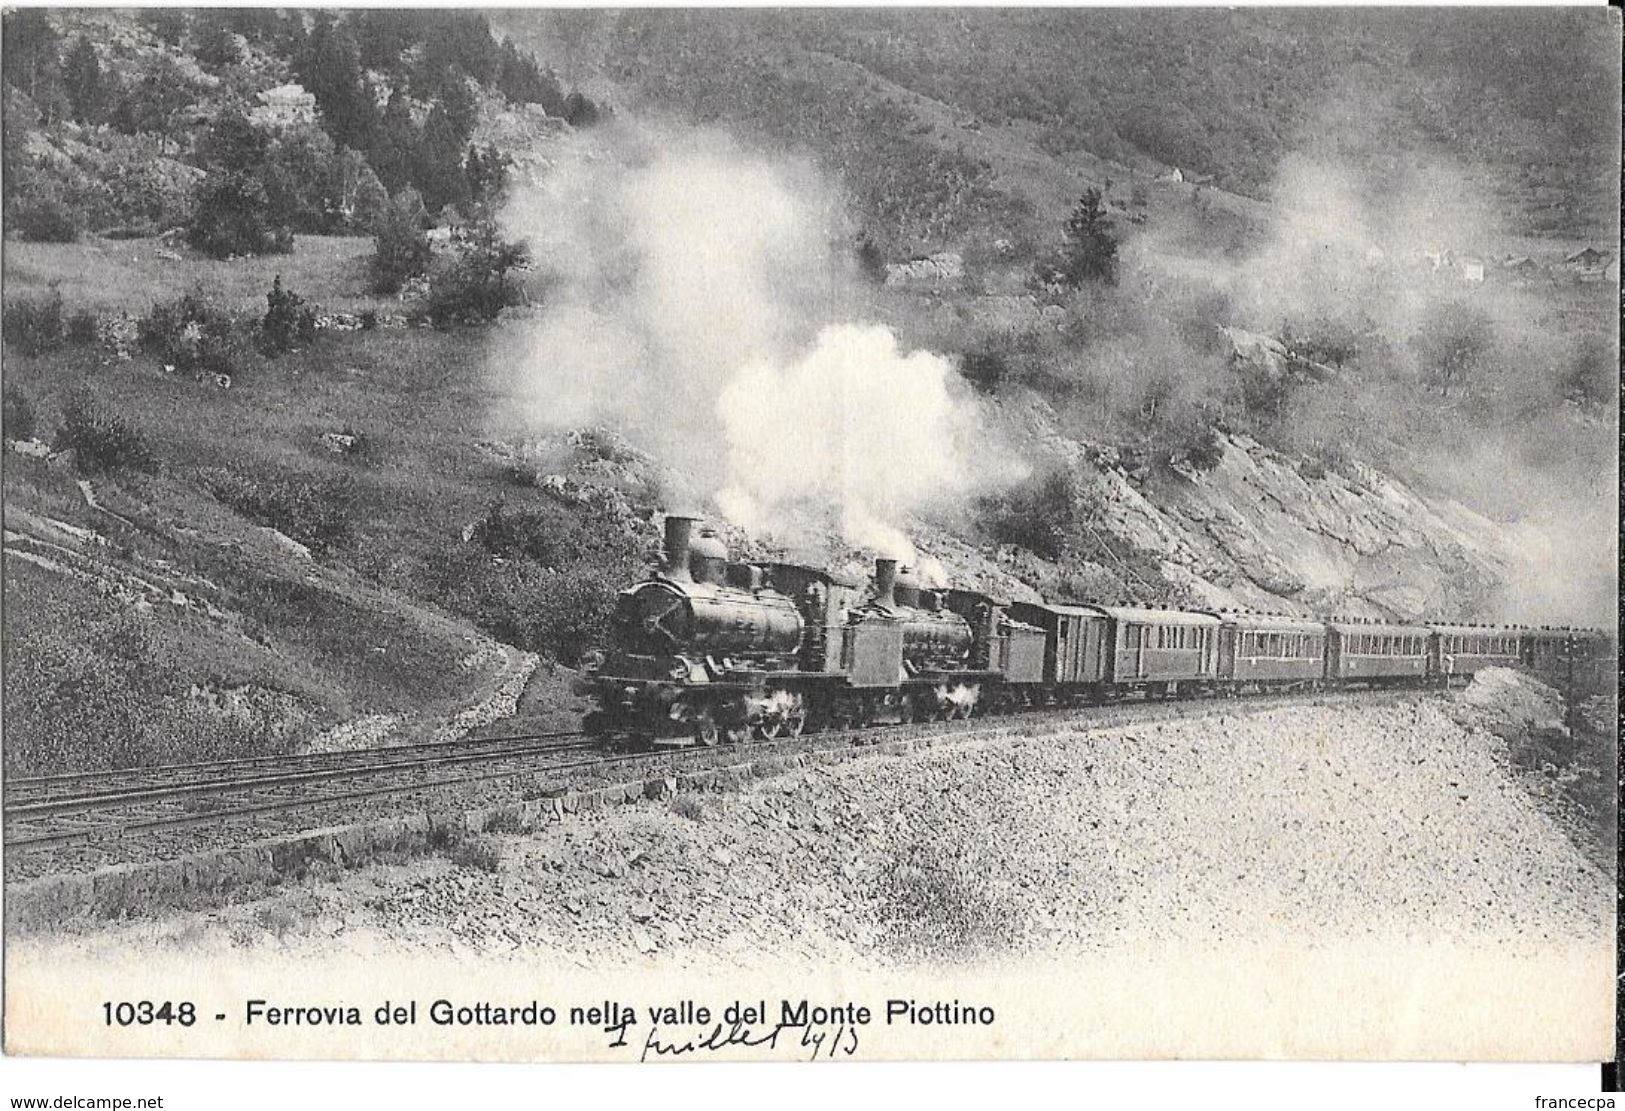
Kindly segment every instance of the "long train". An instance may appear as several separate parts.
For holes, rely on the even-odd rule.
[[[878,723],[957,718],[1027,706],[1104,703],[1129,697],[1166,698],[1277,690],[1441,684],[1491,666],[1523,667],[1560,678],[1577,667],[1606,667],[1616,652],[1611,638],[1595,630],[1422,623],[1104,606],[1095,604],[1011,602],[974,590],[927,588],[895,560],[880,558],[868,583],[803,564],[731,562],[723,543],[691,517],[666,516],[663,561],[647,579],[619,592],[608,650],[590,654],[576,688],[595,703],[584,724],[588,733],[662,746],[708,745]]]

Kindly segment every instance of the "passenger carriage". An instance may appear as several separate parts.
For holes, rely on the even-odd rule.
[[[1109,621],[1106,682],[1120,690],[1176,696],[1184,686],[1210,684],[1217,678],[1219,618],[1209,613],[1097,606]]]
[[[1286,615],[1226,612],[1218,615],[1220,622],[1218,645],[1218,678],[1223,683],[1260,689],[1271,687],[1319,686],[1325,676],[1327,628],[1321,621]]]
[[[1446,681],[1453,676],[1470,676],[1487,667],[1514,667],[1522,663],[1520,637],[1516,629],[1502,627],[1450,624],[1430,626],[1431,639],[1429,673]]]
[[[1326,662],[1326,677],[1334,681],[1364,683],[1373,685],[1426,678],[1429,674],[1430,630],[1423,626],[1386,622],[1334,619],[1326,624],[1328,639]]]

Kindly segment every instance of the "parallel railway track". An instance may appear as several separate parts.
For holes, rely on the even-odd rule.
[[[1145,723],[1180,714],[1219,715],[1298,701],[1288,696],[1267,695],[1245,701],[1182,700],[1039,709],[993,718],[879,726],[752,742],[737,746],[628,753],[609,752],[581,733],[535,734],[275,758],[257,758],[8,780],[5,791],[4,834],[6,850],[24,859],[40,851],[126,844],[160,832],[203,826],[221,826],[348,806],[360,807],[391,796],[402,799],[483,784],[528,788],[539,798],[593,773],[626,769],[667,770],[706,766],[704,760],[879,744],[900,738],[987,732],[1073,722],[1094,726]],[[1357,697],[1346,692],[1317,699]]]

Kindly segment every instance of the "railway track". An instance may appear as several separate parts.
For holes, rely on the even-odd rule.
[[[41,811],[105,799],[122,794],[149,793],[153,795],[243,781],[259,775],[319,777],[330,774],[344,774],[358,766],[377,767],[387,763],[454,762],[497,755],[517,744],[530,746],[589,747],[593,744],[580,730],[499,736],[297,755],[263,756],[16,778],[8,779],[5,786],[5,810],[8,814],[38,807]]]
[[[674,771],[737,758],[872,745],[903,738],[1003,731],[1072,723],[1099,727],[1153,721],[1175,716],[1226,714],[1302,701],[1290,696],[1268,695],[1237,701],[1179,700],[1031,710],[995,718],[880,726],[752,742],[736,746],[625,753],[605,751],[600,742],[579,733],[533,734],[278,758],[256,758],[8,780],[4,808],[4,846],[14,859],[84,846],[115,850],[149,836],[193,827],[253,824],[261,819],[299,820],[302,812],[354,811],[386,799],[409,799],[488,784],[530,792],[529,797],[543,797],[595,773]],[[1355,696],[1320,694],[1321,699]]]

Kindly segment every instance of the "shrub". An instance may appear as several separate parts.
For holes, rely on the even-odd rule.
[[[357,494],[352,480],[343,476],[314,480],[291,474],[276,473],[263,477],[249,476],[239,471],[224,469],[204,473],[202,481],[216,499],[254,522],[276,530],[320,553],[344,546],[351,540]]]
[[[499,640],[532,650],[566,665],[575,665],[586,651],[605,642],[617,591],[638,575],[641,560],[636,543],[614,528],[589,534],[585,526],[575,527],[569,549],[582,553],[545,568],[523,553],[524,544],[499,546],[506,554],[494,559],[490,546],[453,543],[421,563],[416,576],[423,594],[437,598],[444,607],[466,616]],[[477,526],[475,540],[491,535]],[[567,523],[563,513],[556,520]]]
[[[979,391],[985,393],[993,393],[1010,377],[1011,367],[1008,358],[1001,352],[990,349],[966,352],[961,359],[960,374]]]
[[[7,298],[0,312],[0,332],[6,343],[10,344],[26,355],[35,356],[57,348],[64,338],[63,302],[60,293],[54,289],[44,298]]]
[[[89,345],[97,342],[100,329],[98,316],[94,311],[87,309],[80,309],[71,314],[67,321],[65,332],[66,337],[70,342],[80,345]]]
[[[554,568],[581,558],[616,559],[629,554],[629,545],[618,532],[598,532],[583,518],[549,502],[544,502],[538,508],[508,511],[500,500],[489,505],[486,517],[474,526],[471,539],[495,556],[511,559],[528,559],[544,567]]]
[[[19,388],[6,384],[0,394],[0,427],[6,440],[28,440],[33,438],[36,421],[32,405],[28,398]]]
[[[1077,517],[1078,488],[1075,478],[1065,469],[1058,469],[1002,495],[983,499],[981,505],[989,533],[996,542],[1017,545],[1047,559],[1058,560],[1071,548]]]
[[[143,436],[120,417],[104,410],[86,393],[82,391],[75,394],[65,412],[56,439],[56,448],[73,450],[77,469],[83,474],[104,474],[128,469],[151,470],[155,465],[155,459]]]
[[[397,294],[408,279],[427,274],[434,254],[423,230],[425,215],[422,202],[416,191],[408,188],[397,194],[377,221],[375,228],[375,252],[370,262],[371,286],[376,294]]]
[[[269,357],[275,357],[314,342],[316,332],[316,314],[300,295],[284,288],[279,273],[267,295],[268,309],[260,324],[259,351]]]
[[[181,372],[196,375],[238,373],[244,344],[234,319],[193,292],[171,301],[157,303],[137,325],[141,347]]]
[[[496,319],[502,309],[519,301],[519,291],[509,274],[528,265],[529,255],[526,246],[501,240],[493,221],[485,217],[455,232],[456,258],[431,271],[429,299],[424,312],[435,328],[445,329],[460,324],[484,324]]]
[[[448,856],[451,863],[457,866],[494,874],[501,869],[501,852],[495,843],[487,838],[479,837],[461,840],[451,847]]]
[[[72,208],[62,201],[52,197],[20,198],[10,213],[9,223],[16,231],[19,238],[28,241],[65,243],[75,241],[80,233],[78,219]]]
[[[692,821],[699,822],[705,819],[706,813],[703,800],[693,793],[681,793],[673,797],[669,805],[671,812],[679,816],[687,818]]]
[[[273,226],[270,219],[270,205],[265,189],[248,174],[234,172],[218,172],[209,176],[198,188],[195,207],[187,231],[189,241],[195,248],[215,258],[228,258],[235,255],[254,255],[291,253],[294,238],[289,228]]]
[[[1196,430],[1178,451],[1177,458],[1182,459],[1187,465],[1200,472],[1208,472],[1217,467],[1224,457],[1226,449],[1226,445],[1223,435],[1216,429],[1210,426]]]

